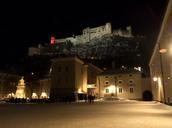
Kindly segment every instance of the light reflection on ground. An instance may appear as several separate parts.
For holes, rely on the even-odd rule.
[[[0,104],[0,127],[5,128],[143,128],[172,128],[172,122],[171,124],[172,116],[172,107],[168,107],[162,104],[154,102],[148,102],[126,101],[118,101],[104,102],[96,102],[92,104],[84,103],[72,103],[50,104],[26,104],[20,105],[10,104],[12,105],[6,104]]]

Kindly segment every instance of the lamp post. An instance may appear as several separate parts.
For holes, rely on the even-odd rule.
[[[160,69],[162,80],[162,82],[163,86],[162,84],[164,97],[164,102],[166,105],[166,95],[165,86],[164,75],[163,64],[162,60],[163,62],[162,58],[162,54],[165,54],[167,51],[167,49],[163,48],[162,49],[159,42],[158,44],[159,53],[160,63]]]

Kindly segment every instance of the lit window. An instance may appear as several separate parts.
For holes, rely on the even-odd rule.
[[[32,93],[32,99],[38,99],[38,97],[36,93]]]
[[[119,93],[122,93],[122,88],[119,88]]]
[[[130,88],[130,93],[133,93],[134,91],[134,89],[132,88]]]
[[[106,93],[109,93],[109,89],[106,89]]]
[[[48,98],[47,93],[46,92],[42,92],[40,98],[45,99],[43,98]]]

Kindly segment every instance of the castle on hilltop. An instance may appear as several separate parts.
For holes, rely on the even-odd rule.
[[[67,41],[71,41],[74,45],[79,44],[83,44],[89,42],[93,39],[96,38],[100,38],[105,35],[111,35],[123,37],[133,37],[131,26],[126,27],[126,30],[122,30],[120,29],[116,30],[112,30],[112,26],[111,23],[106,23],[105,25],[93,28],[90,28],[88,27],[84,29],[83,28],[82,35],[78,35],[70,37],[68,37],[61,39],[57,39],[56,38],[55,43],[62,43]]]
[[[131,26],[126,27],[126,30],[116,29],[118,30],[112,30],[112,26],[111,23],[106,23],[105,25],[97,27],[91,28],[88,27],[84,29],[83,30],[81,35],[79,35],[68,37],[61,39],[56,39],[55,37],[51,37],[50,45],[47,45],[43,46],[40,44],[39,43],[38,48],[34,47],[30,47],[29,50],[29,56],[38,55],[53,55],[58,54],[56,55],[71,53],[69,54],[74,54],[86,56],[93,56],[87,54],[91,53],[89,54],[93,53],[97,54],[99,52],[95,50],[90,50],[92,49],[91,45],[95,45],[96,48],[100,50],[99,53],[100,56],[104,56],[101,54],[107,54],[105,53],[107,46],[112,45],[114,45],[114,47],[122,46],[127,47],[128,45],[128,44],[121,42],[121,44],[114,41],[113,40],[114,39],[120,39],[115,37],[122,37],[123,40],[128,40],[128,38],[133,37]],[[109,41],[110,41],[108,45],[107,44],[108,41],[103,40],[105,39],[109,39]],[[104,47],[99,49],[98,48],[102,46]],[[89,46],[85,46],[89,44],[91,44]],[[73,46],[70,45],[72,42]],[[113,38],[111,41],[111,37],[113,37]],[[96,42],[99,44],[94,44]],[[101,49],[104,49],[102,52]],[[105,37],[107,38],[102,38]]]

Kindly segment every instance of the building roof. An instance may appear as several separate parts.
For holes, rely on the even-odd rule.
[[[52,62],[60,61],[71,60],[75,60],[83,64],[84,64],[84,61],[83,61],[76,56],[62,56],[64,57],[60,57],[52,59]]]
[[[75,60],[84,65],[87,65],[93,67],[102,72],[103,72],[103,70],[96,66],[91,63],[88,63],[80,59],[79,57],[75,56],[63,56],[65,57],[60,57],[52,59],[52,62],[60,61],[71,60]]]
[[[107,70],[100,74],[101,75],[107,75],[120,74],[131,74],[129,73],[137,74],[141,74],[141,72],[137,70],[132,69],[134,70],[122,69],[123,70],[119,69],[109,69],[111,70]]]

